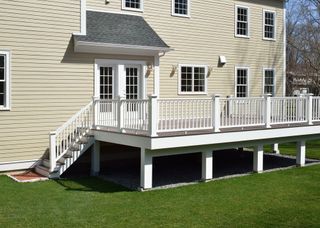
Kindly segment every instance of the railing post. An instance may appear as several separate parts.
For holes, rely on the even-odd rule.
[[[53,172],[56,166],[56,132],[50,132],[49,137],[49,150],[50,156],[49,154],[50,158],[50,172]]]
[[[266,94],[265,96],[264,94],[265,104],[264,116],[265,118],[265,127],[267,128],[271,128],[271,94]]]
[[[220,96],[218,95],[213,95],[212,100],[213,100],[212,109],[212,118],[213,128],[214,132],[220,132]]]
[[[155,137],[157,136],[158,124],[158,104],[157,95],[151,95],[147,97],[149,97],[148,108],[149,116],[148,121],[149,129],[149,133],[151,137]]]
[[[99,122],[98,115],[98,109],[97,102],[99,99],[99,97],[97,96],[93,96],[92,99],[92,124],[93,126],[91,127],[96,128],[97,123]]]
[[[230,117],[231,116],[233,111],[232,112],[233,108],[233,104],[231,103],[234,103],[230,100],[234,97],[231,95],[229,96],[227,96],[227,116]]]
[[[124,97],[120,96],[118,98],[118,110],[117,114],[118,114],[117,118],[118,122],[117,121],[118,127],[118,131],[121,132],[123,131],[123,127],[124,117],[124,110],[123,103]]]
[[[313,125],[313,94],[311,93],[307,95],[307,119],[308,125]]]

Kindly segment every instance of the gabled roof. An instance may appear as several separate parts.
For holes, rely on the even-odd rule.
[[[90,11],[87,11],[87,35],[74,35],[74,39],[76,44],[90,43],[92,44],[96,43],[101,45],[105,44],[110,47],[126,47],[148,49],[152,49],[160,51],[162,50],[170,50],[170,48],[159,36],[142,17],[138,16],[110,13]]]

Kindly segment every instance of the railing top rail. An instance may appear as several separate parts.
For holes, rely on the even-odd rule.
[[[93,104],[92,100],[89,104],[84,107],[78,112],[67,121],[55,131],[56,133],[57,134],[58,134],[64,130],[67,126],[77,118],[86,110]]]
[[[247,101],[252,100],[264,100],[264,98],[262,97],[245,97],[241,98],[237,97],[238,98],[232,97],[228,98],[220,98],[220,100],[235,100],[244,101],[249,100]]]
[[[305,96],[301,96],[303,97],[271,97],[272,100],[294,100],[304,99],[308,98]]]
[[[212,98],[159,98],[158,101],[208,101],[212,100]]]

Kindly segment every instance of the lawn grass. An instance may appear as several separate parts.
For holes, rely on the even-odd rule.
[[[306,157],[309,158],[316,159],[320,159],[320,140],[316,140],[312,141],[307,141],[306,146]],[[296,156],[296,143],[287,143],[285,144],[279,144],[280,153],[285,155],[289,155]],[[265,146],[264,148],[265,152],[272,152],[272,150],[271,146]]]
[[[203,227],[207,226],[240,227],[320,227],[320,165],[254,175],[187,186],[171,189],[146,192],[135,192],[96,178],[85,178],[69,180],[49,181],[33,183],[17,183],[5,176],[0,176],[0,227],[135,227],[169,226],[186,227]]]

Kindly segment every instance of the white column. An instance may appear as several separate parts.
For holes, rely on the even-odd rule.
[[[297,165],[302,167],[305,166],[306,150],[306,142],[304,141],[298,141],[297,144],[297,150],[296,161]]]
[[[154,73],[153,90],[153,94],[154,94],[158,97],[160,97],[160,59],[159,55],[155,55],[154,58]]]
[[[264,115],[265,121],[265,127],[267,128],[271,128],[271,94],[267,94],[264,96],[265,100],[265,111]]]
[[[53,172],[56,166],[56,132],[50,132],[49,137],[49,144],[50,160],[50,172]]]
[[[213,154],[212,150],[207,150],[202,152],[202,180],[204,181],[209,180],[213,178]]]
[[[255,147],[254,152],[254,160],[253,171],[259,173],[263,172],[263,145],[259,145]]]
[[[280,144],[276,143],[272,145],[273,149],[273,153],[278,154],[280,154],[279,145]]]
[[[313,107],[313,94],[308,94],[307,97],[307,120],[309,125],[313,125],[313,115],[312,111]]]
[[[214,132],[220,132],[220,97],[219,95],[215,95],[211,98],[213,99],[212,109],[213,108],[212,113],[213,117],[212,115],[213,128]]]
[[[158,124],[158,105],[157,96],[155,95],[149,95],[149,101],[148,105],[149,113],[148,121],[149,127],[149,133],[151,137],[155,137],[157,136]]]
[[[153,188],[152,187],[152,173],[153,169],[152,160],[153,159],[151,155],[150,156],[150,151],[144,148],[141,148],[141,168],[140,173],[141,171],[140,180],[140,185],[142,190],[149,189]]]
[[[100,141],[95,141],[91,154],[91,175],[93,176],[97,176],[99,174],[100,170]]]

